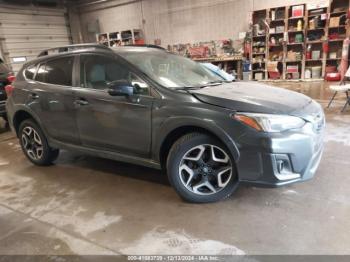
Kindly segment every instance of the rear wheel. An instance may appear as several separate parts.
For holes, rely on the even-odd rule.
[[[225,146],[214,138],[205,134],[197,133],[191,133],[180,138],[172,147],[169,153],[167,164],[168,177],[170,182],[180,196],[187,201],[197,203],[213,202],[227,198],[234,192],[238,184],[238,178],[235,169],[233,160]]]
[[[59,150],[50,148],[48,144],[47,140],[40,128],[32,119],[24,120],[20,125],[19,130],[19,138],[22,149],[24,153],[30,161],[37,165],[44,166],[50,165],[54,161],[56,160],[59,154]]]

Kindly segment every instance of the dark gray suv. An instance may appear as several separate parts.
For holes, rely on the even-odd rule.
[[[53,54],[55,50],[46,50],[36,59],[26,64],[18,74],[11,90],[7,105],[10,125],[17,135],[24,153],[35,165],[49,165],[58,157],[59,149],[67,149],[97,156],[166,170],[171,184],[183,199],[193,202],[211,202],[226,198],[231,195],[240,183],[268,186],[279,186],[310,179],[315,173],[320,161],[323,150],[324,113],[320,105],[308,97],[301,94],[252,82],[240,82],[228,83],[196,62],[150,46],[138,47],[121,47],[113,50],[99,45],[76,45],[57,49],[59,53]]]

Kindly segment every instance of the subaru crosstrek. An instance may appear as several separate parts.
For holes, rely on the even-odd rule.
[[[49,165],[59,156],[59,149],[75,150],[82,153],[166,170],[170,183],[182,198],[191,202],[211,202],[226,198],[232,194],[240,183],[268,186],[279,186],[307,180],[313,177],[319,164],[323,150],[324,113],[320,105],[309,97],[298,93],[254,82],[227,82],[198,63],[188,59],[151,46],[135,47],[121,47],[113,50],[103,46],[86,44],[58,48],[59,52],[44,51],[38,58],[25,64],[8,90],[7,108],[10,125],[18,137],[24,153],[30,161],[37,165]]]

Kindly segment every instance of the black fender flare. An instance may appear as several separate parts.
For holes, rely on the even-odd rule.
[[[212,120],[208,119],[204,119],[192,117],[169,117],[164,121],[159,129],[153,135],[153,140],[154,142],[152,147],[153,157],[154,159],[159,160],[159,156],[163,143],[169,134],[176,129],[179,128],[188,126],[201,128],[206,130],[211,133],[215,134],[226,146],[230,152],[236,163],[240,156],[240,154],[237,146],[233,139],[227,134],[225,130],[220,127]]]
[[[13,115],[12,122],[13,128],[14,126],[14,121],[16,117],[16,116],[19,112],[23,111],[30,115],[39,126],[46,137],[48,139],[47,131],[42,124],[39,117],[37,116],[35,112],[28,107],[23,105],[17,105],[15,109],[15,113]],[[16,129],[16,134],[18,137],[18,133]]]

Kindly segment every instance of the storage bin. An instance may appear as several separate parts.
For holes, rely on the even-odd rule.
[[[320,66],[314,66],[316,67],[312,67],[312,79],[317,79],[321,78],[322,67]]]
[[[314,50],[316,51],[312,51],[312,59],[315,60],[319,60],[320,58],[320,51],[318,50]]]
[[[255,77],[254,75],[255,80],[262,80],[263,78],[263,73],[255,73]]]
[[[310,68],[306,68],[305,73],[305,79],[311,79],[312,75],[312,69]]]
[[[280,73],[278,72],[274,72],[270,71],[272,72],[268,72],[270,80],[271,79],[280,79]]]
[[[251,72],[247,71],[248,72],[243,72],[243,81],[249,81],[250,80]]]
[[[248,61],[243,61],[243,72],[247,72],[250,71],[250,62]]]

